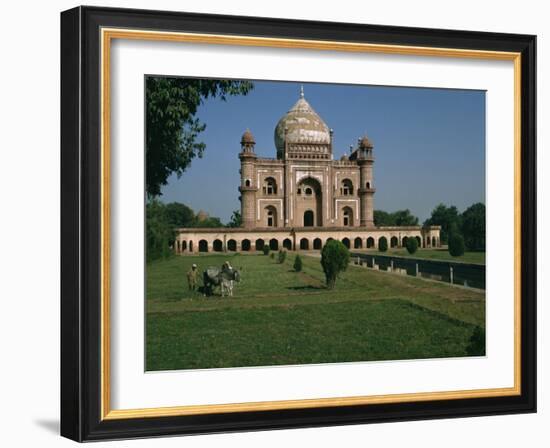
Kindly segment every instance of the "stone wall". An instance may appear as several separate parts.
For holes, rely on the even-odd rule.
[[[288,250],[320,250],[325,243],[331,239],[340,240],[351,249],[357,249],[378,248],[380,238],[385,237],[390,247],[402,247],[407,238],[413,237],[418,239],[421,247],[440,247],[440,226],[425,227],[411,226],[409,227],[382,227],[370,229],[360,228],[334,228],[328,229],[320,227],[293,229],[255,229],[250,231],[242,228],[189,229],[178,229],[174,251],[179,254],[184,254],[204,252],[245,252],[262,250],[263,245],[269,245],[271,249],[276,250],[284,248]]]

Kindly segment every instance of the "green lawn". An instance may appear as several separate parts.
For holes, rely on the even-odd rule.
[[[289,253],[283,265],[264,255],[210,255],[175,257],[147,265],[147,321],[146,354],[147,370],[161,370],[381,360],[464,356],[475,326],[485,327],[485,295],[479,292],[406,276],[394,275],[351,265],[338,281],[333,291],[325,290],[319,258],[304,257],[304,272],[296,273],[291,269],[295,254]],[[242,282],[235,285],[235,298],[203,297],[199,292],[188,292],[185,274],[192,263],[197,263],[201,271],[209,265],[220,266],[228,258],[234,267],[242,268]]]
[[[454,257],[450,255],[447,249],[423,249],[419,248],[414,254],[410,255],[405,248],[389,249],[385,252],[380,252],[376,250],[369,250],[368,253],[374,253],[382,255],[391,255],[405,257],[419,258],[435,260],[440,260],[470,263],[481,264],[485,264],[485,252],[465,252],[464,255],[458,257]]]

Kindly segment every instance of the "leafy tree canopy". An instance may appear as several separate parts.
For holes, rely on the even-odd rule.
[[[196,227],[200,228],[219,227],[225,227],[218,217],[203,216],[199,216],[189,207],[184,204],[176,202],[165,204],[159,200],[154,198],[148,200],[146,206],[146,233],[147,261],[168,257],[172,252],[176,234],[175,229],[183,227]]]
[[[234,210],[232,214],[231,218],[228,224],[227,223],[227,227],[233,228],[237,228],[242,226],[242,218],[240,210]]]
[[[230,96],[237,95],[245,95],[254,87],[250,81],[218,80],[157,77],[146,77],[146,191],[149,198],[161,195],[161,187],[167,184],[168,177],[174,173],[179,177],[190,164],[193,158],[202,156],[205,149],[205,143],[198,141],[199,134],[205,130],[206,125],[195,116],[198,108],[206,99],[217,97],[224,101]]]
[[[419,221],[417,217],[411,214],[410,209],[406,209],[393,212],[388,212],[380,210],[374,210],[374,224],[377,226],[411,226],[418,225]]]
[[[146,205],[146,256],[147,262],[157,259],[168,257],[171,253],[170,246],[173,242],[175,237],[174,228],[169,222],[166,210],[166,206],[158,200],[151,200]]]
[[[468,250],[485,250],[485,240],[486,236],[485,227],[485,205],[482,203],[475,203],[465,210],[462,214],[462,234],[464,238],[464,243]]]
[[[193,227],[195,220],[195,214],[192,209],[184,204],[176,202],[172,202],[165,205],[165,209],[166,215],[168,222],[171,226],[175,228],[180,227]]]
[[[224,227],[223,223],[221,222],[220,218],[216,217],[212,217],[208,216],[207,218],[203,219],[196,219],[194,223],[195,224],[190,227],[205,228],[209,228]]]
[[[431,217],[425,221],[424,225],[439,225],[442,227],[440,237],[442,242],[447,244],[449,236],[453,227],[460,228],[461,219],[458,211],[455,206],[447,206],[441,203],[432,210]]]

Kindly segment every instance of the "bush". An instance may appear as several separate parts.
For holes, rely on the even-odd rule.
[[[301,255],[296,255],[294,262],[293,267],[296,272],[300,272],[302,269],[302,260],[300,256]]]
[[[337,278],[340,273],[346,270],[350,259],[350,253],[346,246],[342,242],[335,240],[330,240],[323,248],[321,252],[321,263],[325,276],[328,289],[333,289]]]
[[[173,252],[171,245],[175,244],[175,233],[171,224],[165,205],[161,201],[153,200],[146,204],[146,258],[147,262],[171,256]]]
[[[458,233],[453,233],[449,236],[448,243],[448,248],[450,255],[454,257],[461,256],[464,254],[464,238]]]
[[[386,252],[388,248],[388,243],[386,237],[381,237],[379,241],[379,251],[384,252]]]
[[[269,246],[268,245],[264,245],[262,249],[263,253],[263,254],[267,256],[269,254],[270,250]]]
[[[417,241],[416,237],[408,237],[406,243],[406,248],[409,254],[413,254],[417,251],[418,247],[418,239]]]
[[[280,250],[279,249],[278,256],[278,263],[283,264],[286,259],[286,251]]]
[[[275,258],[275,253],[273,252],[271,253],[270,254],[270,258],[273,259]]]
[[[476,326],[474,330],[470,339],[469,344],[466,348],[466,352],[468,356],[485,356],[485,331],[480,326]]]

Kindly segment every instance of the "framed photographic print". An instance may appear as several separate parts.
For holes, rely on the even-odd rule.
[[[61,13],[62,322],[61,434],[77,441],[536,412],[536,343],[535,36],[87,7],[80,7]]]

